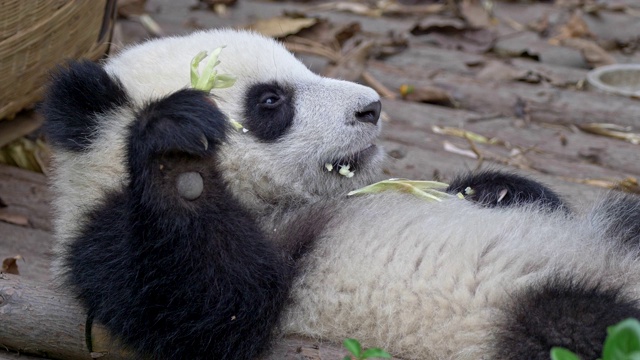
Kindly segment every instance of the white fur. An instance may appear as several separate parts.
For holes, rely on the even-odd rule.
[[[151,100],[189,86],[189,62],[198,52],[224,45],[219,71],[236,75],[239,81],[231,88],[213,91],[216,103],[231,118],[242,122],[243,94],[249,86],[258,82],[277,81],[296,88],[296,116],[288,135],[269,145],[239,131],[222,149],[222,168],[233,192],[262,222],[264,229],[278,229],[285,208],[300,211],[322,199],[336,198],[335,215],[307,259],[306,269],[295,285],[293,306],[286,312],[283,331],[340,342],[347,337],[359,338],[365,346],[382,346],[399,356],[414,359],[485,359],[493,321],[499,317],[514,291],[554,273],[580,275],[582,280],[614,286],[626,283],[629,293],[637,297],[640,269],[635,254],[625,255],[593,225],[593,217],[573,218],[526,209],[499,210],[483,209],[459,199],[434,204],[408,195],[391,193],[348,199],[343,194],[373,181],[380,173],[380,152],[351,179],[327,172],[323,164],[335,158],[356,152],[374,143],[381,127],[353,122],[354,113],[379,97],[373,90],[356,84],[315,76],[277,42],[249,33],[221,30],[196,33],[187,37],[160,39],[129,49],[107,61],[106,70],[120,79],[138,107]],[[127,182],[123,172],[123,129],[133,118],[134,106],[102,120],[99,138],[84,155],[59,152],[56,156],[55,188],[56,228],[59,241],[58,257],[63,256],[63,244],[77,231],[85,210],[98,202],[105,192]]]

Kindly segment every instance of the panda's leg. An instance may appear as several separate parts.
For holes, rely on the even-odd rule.
[[[553,211],[558,210],[569,212],[569,208],[557,194],[543,184],[516,174],[498,171],[484,171],[475,173],[468,173],[458,176],[451,181],[446,191],[452,194],[462,193],[466,199],[476,202],[485,207],[510,207],[528,205],[536,205],[541,209]]]
[[[629,318],[640,318],[640,312],[637,301],[631,299],[619,288],[613,288],[605,284],[593,285],[567,277],[559,276],[540,281],[511,296],[511,305],[503,310],[505,315],[498,320],[493,334],[495,341],[493,345],[495,352],[491,358],[502,360],[518,360],[522,359],[541,360],[550,360],[550,350],[554,347],[563,347],[579,355],[581,359],[596,359],[602,355],[602,347],[607,334],[607,327]]]
[[[638,252],[640,253],[640,197],[635,195],[611,192],[596,205],[586,218],[588,222],[597,232],[602,232],[604,236],[620,243],[625,249]]]
[[[292,270],[284,256],[260,231],[255,223],[228,191],[218,168],[216,149],[224,142],[228,121],[204,93],[193,90],[182,90],[150,104],[139,112],[130,130],[126,152],[130,182],[125,189],[109,197],[104,205],[93,213],[89,223],[71,245],[68,254],[69,281],[93,317],[142,357],[165,359],[253,359],[267,347],[280,313],[287,301]]]

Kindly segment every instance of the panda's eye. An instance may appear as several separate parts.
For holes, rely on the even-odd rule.
[[[283,99],[277,94],[273,92],[266,92],[260,97],[258,105],[265,108],[272,109],[278,107],[283,101]]]

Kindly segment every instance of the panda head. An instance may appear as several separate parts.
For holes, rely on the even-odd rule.
[[[280,204],[288,199],[296,201],[340,195],[371,182],[379,172],[383,151],[375,144],[380,131],[380,98],[373,89],[350,82],[325,78],[311,72],[278,42],[253,33],[230,30],[214,30],[195,33],[186,37],[164,38],[133,47],[110,59],[105,67],[107,72],[119,79],[136,106],[142,107],[145,103],[189,86],[189,72],[191,59],[202,50],[210,51],[221,46],[225,46],[219,58],[221,62],[216,68],[219,72],[233,75],[238,79],[232,87],[212,90],[212,98],[218,106],[230,119],[240,122],[247,131],[235,131],[221,150],[220,161],[227,181],[232,191],[251,207],[267,204]]]

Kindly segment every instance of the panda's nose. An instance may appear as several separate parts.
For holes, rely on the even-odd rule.
[[[379,119],[381,111],[381,101],[376,101],[369,104],[363,108],[359,111],[355,113],[356,119],[361,122],[368,123],[372,123],[370,124],[376,125]]]

